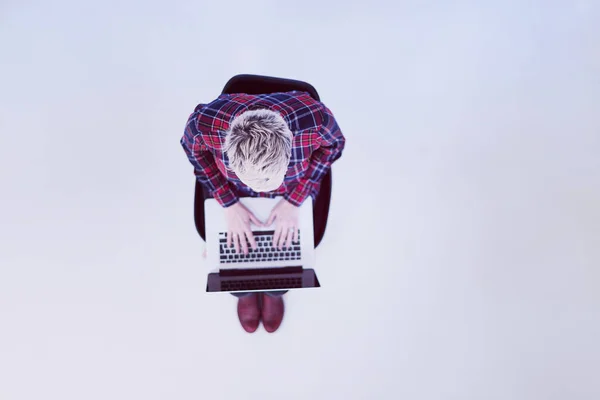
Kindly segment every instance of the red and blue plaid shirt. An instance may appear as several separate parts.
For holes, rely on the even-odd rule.
[[[211,103],[198,105],[188,119],[183,137],[180,142],[194,168],[197,180],[207,188],[215,199],[224,207],[228,207],[236,203],[240,197],[269,197],[282,196],[293,205],[300,206],[309,195],[315,199],[320,187],[321,181],[334,161],[341,156],[345,143],[345,139],[332,113],[324,104],[313,99],[308,93],[299,91],[254,95],[241,93],[221,95]],[[291,158],[283,184],[277,189],[270,192],[255,192],[246,185],[229,168],[228,157],[222,150],[229,125],[233,119],[243,112],[255,109],[269,109],[277,112],[284,118],[293,134]]]

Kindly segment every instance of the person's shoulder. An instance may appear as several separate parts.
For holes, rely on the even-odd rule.
[[[194,116],[198,130],[200,130],[205,134],[216,134],[221,131],[226,130],[229,124],[231,117],[236,111],[239,106],[243,104],[243,97],[229,94],[222,94],[215,99],[207,103],[198,104],[195,109]]]
[[[323,103],[313,98],[308,92],[302,91],[288,91],[290,92],[275,93],[271,95],[276,107],[285,114],[293,130],[310,130],[318,129],[327,122],[329,111]]]

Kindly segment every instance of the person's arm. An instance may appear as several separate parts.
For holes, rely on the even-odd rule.
[[[305,175],[295,187],[283,197],[290,203],[296,206],[300,206],[309,195],[315,185],[319,185],[322,179],[326,174],[334,161],[341,157],[345,144],[345,139],[335,119],[329,110],[325,108],[323,124],[319,136],[319,144],[317,149],[311,154],[308,168]]]
[[[219,170],[213,155],[203,141],[201,135],[196,126],[196,111],[190,117],[187,122],[184,134],[180,142],[190,162],[194,167],[194,172],[198,181],[209,189],[211,194],[219,203],[222,207],[228,207],[238,202],[238,198],[233,191],[229,183]]]

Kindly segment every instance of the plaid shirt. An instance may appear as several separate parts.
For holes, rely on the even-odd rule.
[[[240,93],[232,94],[223,94],[210,103],[198,105],[188,119],[183,137],[180,142],[194,168],[197,180],[208,188],[213,197],[224,207],[228,207],[236,203],[240,197],[269,197],[282,196],[293,205],[300,206],[309,195],[315,199],[320,187],[321,181],[334,161],[340,157],[345,144],[345,139],[331,112],[324,104],[313,99],[308,93],[299,91],[254,95]],[[286,121],[293,134],[293,142],[290,162],[282,185],[276,190],[269,192],[255,192],[247,186],[230,170],[227,156],[222,150],[229,125],[234,118],[245,111],[254,109],[270,109],[279,113]]]

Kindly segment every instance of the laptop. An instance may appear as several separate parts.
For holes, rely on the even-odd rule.
[[[298,242],[293,242],[289,248],[277,250],[272,243],[276,221],[269,227],[260,227],[250,224],[258,249],[254,250],[248,244],[248,255],[244,255],[240,247],[240,253],[235,252],[235,247],[227,248],[227,224],[223,207],[214,198],[205,199],[205,211],[207,262],[212,271],[208,276],[206,292],[245,292],[289,290],[320,287],[314,268],[315,257],[312,201],[308,199],[301,204],[299,212],[299,235]],[[275,198],[262,198],[246,197],[239,200],[245,206],[261,221],[266,222],[272,209],[283,198],[279,196]]]

